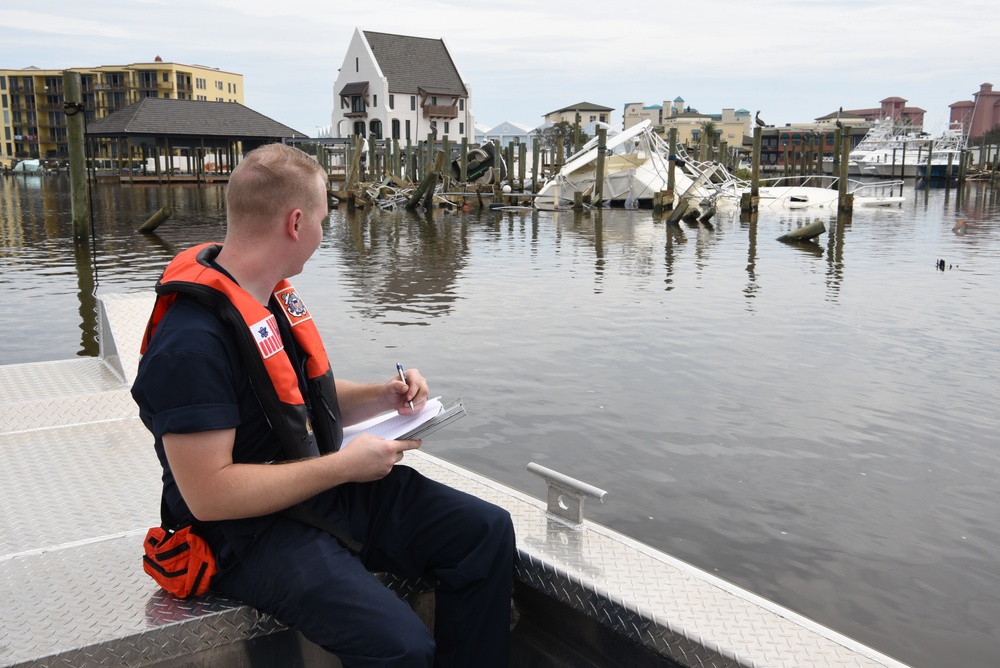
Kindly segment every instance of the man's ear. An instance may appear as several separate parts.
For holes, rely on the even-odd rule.
[[[303,213],[301,209],[293,209],[288,214],[286,218],[286,232],[294,241],[298,241],[301,222],[303,218]]]

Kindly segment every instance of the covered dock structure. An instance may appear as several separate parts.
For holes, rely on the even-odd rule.
[[[86,128],[86,134],[91,170],[100,177],[111,176],[125,182],[162,181],[188,181],[207,182],[228,180],[228,174],[245,153],[261,145],[305,138],[306,134],[293,129],[238,103],[146,98],[113,113]]]

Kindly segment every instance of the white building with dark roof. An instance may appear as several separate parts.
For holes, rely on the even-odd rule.
[[[333,90],[334,103],[331,118],[331,136],[336,137],[356,136],[410,140],[415,143],[432,133],[437,140],[447,136],[452,142],[460,142],[463,136],[474,141],[474,117],[472,112],[470,87],[462,78],[443,39],[434,39],[366,31],[358,28],[352,37]]]

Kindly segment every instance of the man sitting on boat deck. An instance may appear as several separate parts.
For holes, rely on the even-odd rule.
[[[278,143],[252,150],[233,171],[226,193],[227,231],[224,244],[207,244],[182,252],[170,263],[157,285],[157,299],[132,393],[162,465],[165,521],[179,526],[190,522],[207,541],[219,566],[210,588],[267,612],[339,657],[344,666],[506,666],[514,549],[513,527],[508,511],[428,479],[398,461],[420,441],[389,441],[365,434],[340,449],[343,427],[392,409],[406,415],[419,411],[428,398],[428,383],[415,368],[384,382],[365,384],[334,379],[311,314],[286,279],[300,273],[321,242],[328,210],[325,173],[308,154]],[[412,610],[370,573],[386,570],[402,577],[427,577],[437,582],[433,637]],[[337,527],[332,533],[287,515],[289,507],[302,508]]]

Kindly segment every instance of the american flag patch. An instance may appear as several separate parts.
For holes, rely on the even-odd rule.
[[[280,351],[283,350],[283,343],[278,329],[276,320],[273,314],[255,324],[250,326],[250,330],[256,342],[262,358],[266,359]]]

